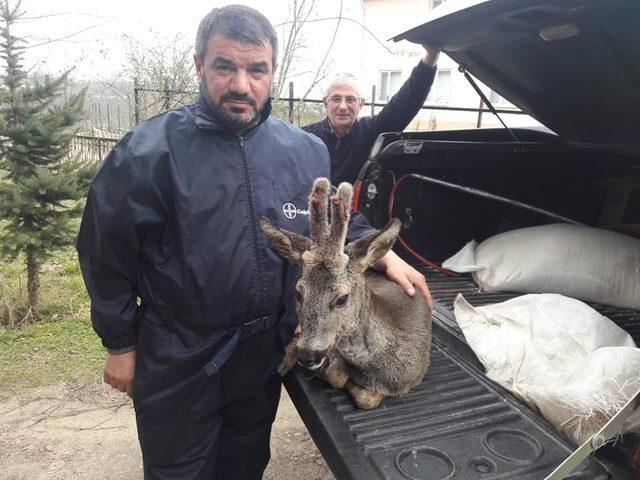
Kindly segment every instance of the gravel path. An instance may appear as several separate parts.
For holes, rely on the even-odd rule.
[[[82,480],[133,480],[142,479],[141,457],[137,439],[133,409],[128,397],[98,385],[70,385],[66,384],[11,392],[3,391],[0,398],[0,480],[43,480],[47,479]],[[333,480],[334,478],[310,437],[284,389],[272,437],[272,459],[265,473],[264,480]]]

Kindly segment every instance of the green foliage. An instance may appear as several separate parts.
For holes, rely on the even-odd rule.
[[[0,172],[0,216],[3,220],[0,226],[0,255],[14,259],[21,252],[27,252],[29,269],[28,285],[29,303],[32,308],[37,307],[39,264],[58,247],[70,244],[73,240],[72,222],[80,213],[80,200],[84,197],[91,169],[70,156],[71,141],[76,132],[76,126],[83,115],[84,91],[63,102],[61,95],[67,73],[55,79],[47,78],[41,82],[30,83],[21,61],[24,41],[12,35],[12,28],[22,15],[19,2],[13,7],[8,0],[1,0],[0,13],[3,25],[0,31],[0,56],[5,62],[4,72],[0,77]]]

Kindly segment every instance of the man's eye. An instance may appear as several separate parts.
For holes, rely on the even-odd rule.
[[[346,102],[347,104],[352,105],[356,103],[357,101],[358,100],[354,97],[347,97]]]
[[[336,302],[336,306],[340,307],[346,305],[348,298],[348,294],[346,295],[344,295],[337,300]]]

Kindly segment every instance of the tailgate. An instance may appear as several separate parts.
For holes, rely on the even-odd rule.
[[[358,410],[346,392],[334,389],[298,367],[285,378],[285,385],[298,411],[336,478],[371,480],[380,479],[415,480],[542,479],[574,450],[549,424],[483,375],[479,364],[452,322],[451,302],[460,291],[471,295],[471,304],[483,297],[468,277],[449,278],[429,272],[428,279],[435,300],[434,319],[434,342],[430,367],[422,382],[403,398],[387,398],[377,409],[370,411]],[[607,479],[607,475],[600,465],[592,461],[584,470],[567,478],[575,479]],[[485,303],[505,300],[487,298]]]

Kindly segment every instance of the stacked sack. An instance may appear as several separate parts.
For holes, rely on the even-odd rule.
[[[476,283],[485,291],[510,291],[528,293],[558,293],[577,299],[625,308],[640,309],[640,239],[616,232],[589,227],[567,224],[553,224],[514,230],[496,235],[478,244],[474,241],[470,242],[458,253],[443,263],[444,268],[457,272],[471,272]]]

